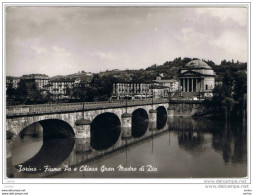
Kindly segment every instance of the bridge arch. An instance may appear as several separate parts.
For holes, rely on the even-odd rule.
[[[74,137],[75,134],[74,130],[70,124],[63,120],[59,119],[44,119],[32,123],[24,127],[21,127],[19,132],[16,132],[16,135],[20,135],[38,133],[38,124],[40,125],[43,130],[43,137],[46,138],[55,138],[70,137]]]
[[[65,114],[59,114],[47,115],[49,114],[43,115],[36,115],[20,117],[15,118],[11,118],[7,119],[7,133],[12,135],[11,136],[7,138],[11,140],[15,139],[16,136],[20,134],[21,130],[22,131],[29,126],[35,124],[35,123],[39,123],[46,124],[42,121],[55,120],[56,120],[64,122],[71,127],[74,132],[75,130],[75,120],[73,119],[77,118],[70,115],[72,114],[67,113]]]
[[[22,130],[20,132],[13,140],[12,147],[12,165],[21,165],[25,167],[35,167],[39,170],[43,170],[44,165],[56,166],[62,163],[70,154],[74,148],[75,140],[69,138],[73,138],[75,133],[71,126],[66,122],[62,120],[56,119],[45,119],[31,124],[26,127]]]
[[[157,112],[157,121],[156,119],[157,123],[157,128],[158,130],[163,128],[166,124],[167,120],[167,111],[165,107],[163,106],[159,106],[156,108]]]
[[[138,108],[132,112],[132,136],[136,138],[143,136],[146,132],[148,128],[148,121],[149,117],[147,112],[146,110],[142,108]]]
[[[115,144],[119,138],[121,133],[121,123],[119,117],[114,113],[109,112],[105,112],[98,115],[92,120],[90,132],[91,133],[90,144],[91,142],[91,147],[96,150],[104,150],[109,148]]]

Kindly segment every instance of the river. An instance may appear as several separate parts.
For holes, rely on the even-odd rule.
[[[246,124],[241,122],[228,123],[205,119],[179,118],[168,118],[165,131],[162,133],[111,153],[87,162],[76,161],[80,159],[80,155],[73,150],[75,139],[51,139],[46,141],[40,136],[35,137],[30,135],[24,136],[18,136],[14,142],[12,152],[12,164],[16,166],[16,171],[18,171],[17,165],[22,164],[28,166],[35,166],[39,169],[45,165],[49,165],[54,167],[67,162],[72,162],[67,166],[76,165],[71,167],[71,171],[60,172],[47,177],[62,178],[204,178],[237,177],[247,177],[247,131]],[[19,174],[13,173],[14,177],[36,177],[33,173]],[[85,154],[81,154],[83,159],[85,159]]]

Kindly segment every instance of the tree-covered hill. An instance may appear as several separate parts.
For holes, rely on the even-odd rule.
[[[176,58],[172,61],[166,61],[164,64],[160,65],[154,64],[144,70],[145,69],[135,70],[121,70],[123,71],[118,70],[101,72],[99,75],[102,76],[110,76],[114,77],[116,82],[137,82],[143,83],[150,82],[155,79],[155,78],[159,73],[163,73],[163,74],[166,78],[167,79],[177,79],[181,68],[183,68],[186,64],[192,60],[199,59],[197,58],[191,58],[187,57],[183,58],[179,57],[177,58]],[[216,72],[217,77],[216,78],[221,81],[225,74],[229,73],[227,72],[234,73],[240,71],[247,71],[247,63],[235,62],[233,61],[235,60],[229,61],[224,60],[219,64],[215,64],[213,61],[209,60],[201,59],[205,62]]]

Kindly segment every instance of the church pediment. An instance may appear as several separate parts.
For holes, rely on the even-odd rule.
[[[202,76],[202,74],[200,73],[189,70],[188,71],[181,73],[180,76]]]

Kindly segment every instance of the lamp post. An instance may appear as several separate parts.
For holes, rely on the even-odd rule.
[[[170,102],[171,95],[170,91],[170,87],[168,87],[168,99]]]
[[[82,94],[82,112],[83,110],[82,114],[84,120],[84,96]]]
[[[127,112],[127,97],[125,95],[126,101],[126,114]]]
[[[153,105],[154,93],[154,86],[152,86],[152,107],[153,109]]]

